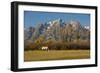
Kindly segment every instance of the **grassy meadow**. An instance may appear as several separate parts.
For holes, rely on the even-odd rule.
[[[55,60],[65,60],[78,59],[86,59],[90,58],[90,50],[27,50],[29,51],[25,51],[24,54],[24,61],[27,61],[25,62],[30,61],[42,61]]]

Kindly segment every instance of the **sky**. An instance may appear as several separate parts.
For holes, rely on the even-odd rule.
[[[68,22],[72,20],[77,21],[79,21],[81,25],[85,26],[89,26],[90,24],[90,14],[85,14],[81,13],[83,14],[77,13],[68,13],[54,12],[46,12],[32,11],[24,11],[24,26],[27,27],[34,26],[35,28],[35,25],[40,23],[44,23],[55,20],[59,18],[63,19],[61,20],[67,22]]]

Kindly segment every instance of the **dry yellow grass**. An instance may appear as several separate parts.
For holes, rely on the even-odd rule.
[[[50,60],[58,60],[71,59],[85,59],[90,58],[90,50],[51,50],[47,51],[37,50],[31,51],[33,50],[29,51],[25,51],[24,54],[24,61],[43,61],[47,60],[45,61]]]

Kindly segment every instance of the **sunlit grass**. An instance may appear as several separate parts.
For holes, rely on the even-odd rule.
[[[45,61],[50,60],[61,60],[74,59],[85,59],[90,58],[90,50],[47,50],[49,51],[45,50],[44,51],[42,50],[32,50],[34,51],[31,50],[29,51],[25,51],[24,54],[24,61],[43,61],[47,60]]]

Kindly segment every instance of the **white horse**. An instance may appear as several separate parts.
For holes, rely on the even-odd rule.
[[[48,50],[48,47],[46,46],[44,46],[40,49],[44,50]]]

